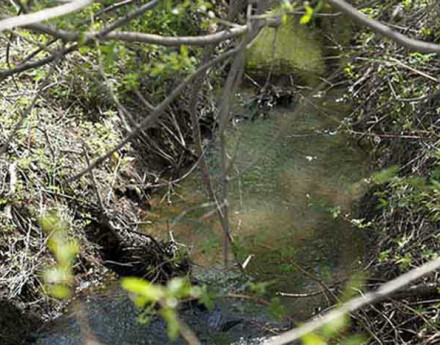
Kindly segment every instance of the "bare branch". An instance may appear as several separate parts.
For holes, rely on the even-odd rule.
[[[26,14],[15,17],[10,17],[6,19],[0,21],[0,32],[18,27],[24,26],[37,23],[53,18],[61,16],[75,12],[87,6],[93,2],[93,0],[76,0],[62,5],[50,8],[40,11],[34,13]]]
[[[169,37],[151,34],[147,34],[134,32],[114,32],[102,37],[97,37],[98,39],[107,40],[118,40],[123,41],[145,43],[166,46],[191,45],[196,46],[205,46],[215,44],[241,35],[245,33],[247,29],[247,25],[243,25],[231,29],[218,32],[214,34],[205,35],[190,37],[192,36]]]
[[[96,167],[112,156],[112,154],[123,147],[137,136],[144,130],[150,128],[160,117],[165,110],[178,95],[184,90],[187,85],[193,81],[202,73],[214,65],[224,60],[237,53],[240,47],[231,50],[199,67],[197,71],[183,80],[171,93],[169,96],[156,107],[154,109],[151,114],[147,117],[117,145],[112,149],[98,158],[86,168],[66,181],[68,183],[76,180]]]
[[[339,308],[328,313],[319,319],[313,320],[294,329],[277,336],[273,337],[268,341],[267,345],[281,345],[286,344],[298,339],[311,332],[314,332],[330,322],[334,321],[351,312],[353,312],[365,306],[384,299],[414,281],[440,268],[440,260],[433,260],[400,276],[393,280],[384,284],[377,290],[373,292],[367,293],[362,296],[353,299]]]
[[[192,45],[195,46],[205,46],[219,43],[228,39],[239,36],[245,33],[247,29],[246,25],[238,26],[231,29],[222,31],[212,34],[197,36],[181,36],[173,37],[134,32],[127,32],[121,31],[115,32],[111,32],[103,36],[101,33],[88,33],[82,36],[87,41],[91,41],[96,39],[101,41],[114,40],[152,44],[166,46]],[[48,34],[57,38],[59,38],[67,42],[72,41],[76,41],[80,39],[80,35],[78,34],[62,30],[58,30],[43,24],[34,24],[26,26],[29,29],[41,33]]]
[[[42,92],[48,83],[50,77],[55,67],[59,60],[62,56],[57,54],[54,58],[55,62],[52,66],[42,82],[39,87],[29,106],[25,110],[21,110],[20,118],[18,122],[14,126],[11,130],[9,135],[7,139],[1,144],[0,149],[0,156],[2,156],[7,150],[10,144],[16,135],[17,131],[21,128],[25,120],[31,112],[35,105]]]
[[[440,53],[440,45],[410,38],[406,36],[394,31],[387,26],[375,20],[368,18],[367,16],[350,5],[343,0],[328,0],[328,2],[341,11],[345,13],[354,20],[370,28],[374,31],[393,40],[398,43],[398,44],[411,50],[418,51],[424,53]]]
[[[52,55],[37,61],[33,62],[27,62],[20,65],[12,69],[4,70],[0,70],[0,81],[12,75],[34,68],[37,68],[45,65],[55,60],[60,56],[64,56],[78,49],[78,44],[75,44],[70,47],[61,49],[57,51]]]
[[[119,27],[120,27],[126,24],[132,20],[140,16],[160,3],[163,0],[154,0],[142,6],[138,9],[128,14],[106,28],[105,28],[96,36],[102,37],[113,31]]]

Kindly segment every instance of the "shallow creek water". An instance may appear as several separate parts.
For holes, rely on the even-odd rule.
[[[231,224],[233,236],[238,249],[236,257],[241,261],[253,254],[245,271],[256,282],[269,282],[269,294],[273,296],[279,292],[308,294],[321,290],[314,277],[330,285],[349,277],[359,266],[364,249],[364,241],[360,232],[352,227],[341,215],[349,212],[352,205],[362,194],[362,179],[366,176],[368,163],[365,154],[336,129],[350,108],[335,96],[309,98],[289,107],[273,109],[268,118],[240,122],[229,130],[229,152],[234,158],[234,170],[231,186]],[[155,197],[151,202],[151,211],[145,216],[143,230],[157,237],[168,239],[171,231],[177,242],[188,246],[195,268],[195,275],[211,284],[223,284],[221,244],[222,232],[216,215],[209,204],[205,188],[197,171],[173,189]],[[92,332],[108,345],[121,344],[132,345],[168,343],[163,322],[159,320],[140,326],[134,321],[136,312],[125,294],[116,289],[107,296],[92,296],[84,303]],[[209,328],[213,315],[197,308],[183,311],[183,317],[201,338],[204,344],[229,344],[242,338],[254,338],[260,336],[258,325],[267,322],[265,312],[250,305],[224,301],[220,303],[222,316],[230,320],[241,319],[240,323],[227,331]],[[72,316],[62,319],[51,333],[38,340],[37,344],[76,345],[81,343],[80,321]],[[297,321],[303,321],[311,317],[318,306],[326,307],[326,300],[320,295],[313,298],[297,298],[281,297],[281,302],[290,317]],[[218,150],[214,143],[209,150],[209,165],[214,184],[218,184],[219,167]],[[299,272],[294,265],[299,265],[310,274]],[[247,339],[240,344],[258,344]]]
[[[368,163],[365,153],[337,129],[350,107],[335,94],[324,98],[312,97],[289,107],[277,108],[271,112],[268,118],[241,122],[229,131],[229,151],[234,160],[234,170],[231,186],[231,224],[233,237],[238,249],[238,259],[242,262],[249,255],[253,255],[245,271],[258,282],[270,282],[268,289],[273,295],[278,292],[295,293],[312,293],[321,289],[315,280],[300,272],[294,265],[299,265],[316,278],[330,285],[349,277],[352,272],[358,268],[364,249],[364,237],[343,216],[362,195],[365,184],[362,179],[367,175]],[[178,242],[188,245],[199,270],[204,270],[220,266],[222,261],[221,246],[222,231],[215,215],[207,205],[207,192],[199,176],[195,174],[162,199],[162,204],[152,209],[151,222],[144,229],[156,236],[166,236],[171,231]],[[295,319],[304,320],[310,317],[318,306],[322,307],[325,301],[322,297],[302,299],[282,298],[282,303]],[[214,181],[219,177],[218,151],[215,146],[210,151],[209,161],[211,176]]]

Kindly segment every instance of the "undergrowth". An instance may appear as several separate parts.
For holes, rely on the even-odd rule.
[[[364,198],[361,214],[365,230],[378,242],[369,269],[372,273],[371,282],[389,280],[430,260],[438,258],[440,247],[439,237],[440,203],[439,199],[440,135],[440,101],[439,84],[440,66],[435,55],[407,51],[391,41],[379,37],[370,31],[357,34],[353,44],[353,61],[345,67],[345,74],[352,80],[349,97],[354,100],[354,110],[346,126],[347,131],[354,135],[376,163],[376,170],[383,171],[377,175],[379,184]],[[437,344],[439,340],[438,325],[438,293],[434,287],[425,294],[409,294],[402,298],[396,298],[358,314],[359,325],[370,334],[370,344]],[[378,2],[362,11],[368,15],[384,22],[393,22],[393,29],[412,37],[440,44],[440,14],[437,1],[395,1],[391,2]],[[433,274],[416,283],[435,287],[438,283],[438,274]]]

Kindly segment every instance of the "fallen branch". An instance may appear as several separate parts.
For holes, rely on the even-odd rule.
[[[278,336],[273,337],[268,340],[267,345],[282,345],[293,341],[299,339],[305,335],[315,331],[333,321],[337,320],[347,314],[355,311],[367,305],[372,304],[384,299],[416,280],[440,268],[440,260],[433,260],[400,276],[393,280],[384,284],[377,290],[351,300],[339,308],[332,311],[326,314],[320,319],[313,320],[301,326],[286,332]]]

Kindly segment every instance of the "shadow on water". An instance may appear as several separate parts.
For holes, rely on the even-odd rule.
[[[256,281],[271,282],[269,292],[312,293],[322,289],[312,276],[330,285],[346,279],[359,265],[364,249],[364,238],[343,216],[350,211],[353,204],[362,194],[363,186],[362,179],[366,176],[368,163],[364,153],[337,129],[350,107],[338,100],[338,94],[321,98],[304,99],[300,105],[273,110],[267,119],[242,122],[229,131],[229,152],[234,160],[234,171],[231,187],[231,222],[238,260],[243,261],[248,255],[254,254],[246,270]],[[146,219],[152,221],[144,229],[155,236],[168,236],[168,231],[172,231],[176,239],[190,247],[193,260],[202,268],[218,267],[221,263],[221,230],[215,214],[207,205],[208,201],[204,187],[199,176],[192,176],[169,194],[171,205],[161,202]],[[297,320],[308,319],[317,307],[325,306],[326,301],[323,296],[303,299],[282,298],[282,303]],[[210,148],[209,157],[211,174],[214,182],[220,173],[216,144]],[[299,264],[311,277],[297,270]]]

